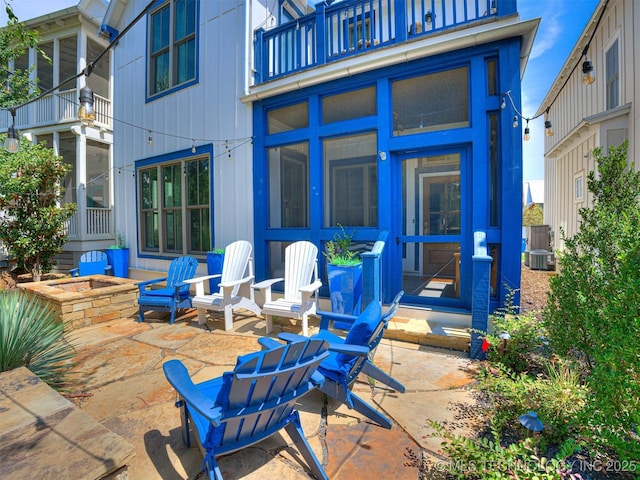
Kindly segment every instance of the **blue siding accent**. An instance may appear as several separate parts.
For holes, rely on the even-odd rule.
[[[400,64],[311,87],[254,103],[254,172],[256,280],[269,277],[268,241],[289,242],[302,239],[310,240],[322,248],[324,241],[331,240],[337,229],[324,227],[324,180],[322,140],[335,136],[375,131],[377,135],[378,201],[378,225],[374,228],[357,227],[355,241],[374,242],[383,231],[389,232],[381,262],[382,300],[387,303],[402,286],[402,274],[400,266],[402,233],[399,229],[402,202],[400,161],[404,158],[417,155],[455,152],[461,155],[461,173],[463,232],[455,241],[460,241],[462,283],[459,302],[440,298],[438,305],[487,311],[503,305],[508,288],[520,288],[520,263],[522,154],[519,130],[514,132],[508,112],[500,111],[500,95],[488,95],[486,65],[486,58],[498,59],[498,93],[510,89],[519,106],[520,90],[520,38],[515,38]],[[460,67],[469,67],[469,127],[393,136],[391,87],[393,81]],[[310,223],[308,228],[268,229],[268,177],[266,153],[268,148],[309,140],[309,195]],[[374,85],[377,90],[377,115],[329,124],[321,123],[321,100],[323,96],[346,92]],[[489,228],[489,115],[498,112],[500,172],[499,199],[501,216],[498,227]],[[475,302],[477,285],[490,286],[491,256],[486,266],[489,273],[481,271],[473,257],[473,231],[486,232],[485,242],[499,246],[497,296],[483,298],[484,305]],[[295,104],[302,101],[309,101],[309,124],[307,128],[270,135],[267,134],[266,110]],[[324,278],[324,257],[319,256],[319,273]],[[452,237],[442,236],[441,241],[450,241]],[[517,248],[509,244],[516,238]]]

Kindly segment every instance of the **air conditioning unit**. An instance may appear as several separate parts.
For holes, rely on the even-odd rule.
[[[549,251],[545,250],[533,250],[529,252],[530,268],[532,270],[550,270],[550,267],[553,263],[553,253]]]

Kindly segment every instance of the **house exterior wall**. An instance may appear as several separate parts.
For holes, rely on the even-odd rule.
[[[44,142],[69,163],[73,163],[73,170],[65,182],[65,201],[77,203],[78,209],[68,224],[69,239],[64,246],[64,254],[58,258],[58,269],[65,270],[75,266],[82,252],[106,247],[112,243],[115,234],[113,230],[112,204],[113,196],[112,186],[108,181],[111,166],[110,159],[110,146],[113,141],[111,129],[111,73],[108,67],[100,71],[103,78],[90,77],[89,83],[98,88],[101,96],[96,98],[95,108],[98,115],[94,126],[83,125],[77,114],[79,100],[78,92],[88,82],[83,75],[63,84],[70,77],[81,72],[91,60],[91,50],[104,49],[109,43],[96,35],[108,4],[103,0],[80,0],[77,5],[32,19],[24,19],[26,27],[38,31],[40,44],[51,56],[52,66],[45,62],[33,47],[28,53],[28,65],[34,68],[30,78],[34,83],[40,81],[40,92],[46,92],[55,86],[55,90],[16,110],[15,126],[27,139],[37,142]],[[87,159],[87,142],[104,146],[106,151]],[[6,129],[12,122],[9,112],[2,110],[0,117],[0,129]],[[72,52],[62,45],[71,39],[76,44]],[[96,207],[95,200],[100,198],[110,202]],[[45,71],[41,74],[37,68],[41,68]],[[46,76],[46,84],[41,83]]]
[[[257,281],[270,277],[279,260],[276,249],[269,249],[268,242],[289,242],[306,238],[321,247],[337,233],[336,225],[324,226],[328,213],[323,210],[322,142],[346,135],[376,135],[373,153],[379,199],[370,208],[378,210],[378,221],[366,228],[357,228],[355,240],[364,243],[373,242],[383,230],[393,234],[385,249],[383,278],[388,285],[385,302],[402,286],[402,243],[423,242],[419,235],[404,239],[399,219],[402,161],[418,153],[423,157],[459,154],[461,183],[461,190],[464,230],[457,238],[461,248],[460,274],[463,278],[461,293],[454,305],[470,311],[474,231],[485,232],[489,249],[494,251],[493,308],[503,304],[509,290],[520,288],[522,157],[520,129],[511,128],[512,114],[500,109],[501,93],[509,90],[518,109],[520,105],[520,81],[538,21],[520,22],[515,13],[515,2],[503,0],[505,18],[480,19],[467,30],[457,27],[433,40],[421,37],[409,46],[404,41],[384,51],[349,58],[337,66],[329,65],[282,77],[272,82],[253,84],[253,33],[272,18],[263,1],[218,1],[197,0],[197,63],[195,77],[186,88],[178,87],[150,96],[148,52],[149,14],[145,15],[119,41],[114,50],[115,125],[114,165],[117,228],[131,248],[130,269],[133,278],[146,278],[166,270],[172,258],[190,253],[189,236],[195,232],[185,232],[182,246],[170,245],[165,238],[158,239],[159,247],[151,245],[146,228],[157,219],[143,211],[147,185],[165,178],[154,179],[152,169],[177,162],[184,166],[193,158],[204,158],[210,166],[210,246],[219,248],[241,238],[254,243]],[[468,125],[409,135],[393,134],[392,82],[460,67],[467,68]],[[268,186],[267,149],[310,138],[310,226],[274,230],[266,221],[274,197]],[[318,124],[322,95],[346,92],[364,86],[376,85],[376,114],[363,119],[351,119],[328,126]],[[269,110],[309,100],[310,128],[269,137],[265,116]],[[113,0],[105,22],[116,31],[127,28],[148,3],[141,0],[126,2]],[[488,94],[488,61],[494,61],[495,88]],[[201,262],[198,273],[205,273],[204,251],[192,253]],[[152,207],[164,219],[163,207]],[[152,13],[164,3],[153,4]],[[357,64],[358,75],[349,68]],[[163,201],[149,197],[149,203]],[[447,243],[447,237],[434,241]]]
[[[628,157],[630,163],[635,161],[636,169],[640,167],[637,160],[640,156],[640,89],[636,86],[640,68],[640,52],[637,46],[640,41],[640,6],[634,0],[603,0],[598,5],[574,48],[539,109],[537,113],[543,113],[549,108],[548,119],[552,122],[554,133],[553,137],[545,137],[545,223],[550,225],[554,236],[556,249],[563,249],[562,232],[570,237],[578,231],[580,218],[578,212],[579,208],[592,206],[592,197],[587,188],[587,174],[597,168],[592,153],[594,148],[601,147],[605,153],[609,145],[618,145],[625,139],[629,140]],[[606,53],[616,40],[619,48],[619,101],[615,107],[607,108],[607,90]],[[593,63],[596,80],[592,85],[583,85],[581,67],[583,59],[582,53],[588,44],[588,56]],[[576,195],[576,184],[582,178],[582,197]]]
[[[115,90],[117,94],[114,115],[118,120],[114,127],[117,140],[114,152],[115,170],[119,180],[116,185],[117,230],[124,235],[132,253],[130,260],[131,275],[145,276],[144,270],[166,271],[170,261],[180,252],[166,253],[145,251],[141,246],[137,176],[136,167],[177,156],[189,157],[193,145],[198,155],[204,152],[210,159],[211,246],[220,248],[238,239],[253,240],[252,145],[251,105],[242,104],[239,100],[246,86],[246,1],[198,1],[197,50],[197,83],[154,99],[147,98],[147,36],[150,28],[145,16],[123,37],[115,48]],[[137,1],[126,3],[117,24],[111,26],[117,29],[125,28],[149,2]],[[205,263],[201,263],[199,271],[205,272]],[[201,262],[205,261],[204,254],[197,255]],[[148,144],[148,136],[152,136],[152,145]]]

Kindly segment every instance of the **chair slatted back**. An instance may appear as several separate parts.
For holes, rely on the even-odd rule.
[[[187,279],[193,278],[195,275],[198,263],[196,259],[190,256],[184,256],[176,258],[172,261],[169,267],[166,284],[167,288],[172,288]],[[188,295],[190,284],[186,284],[180,288],[180,296]]]
[[[298,398],[316,387],[310,380],[320,362],[328,356],[328,344],[320,339],[292,343],[270,350],[247,355],[239,360],[239,363],[226,380],[231,382],[228,397],[228,408],[222,415],[221,423],[225,423],[224,434],[220,448],[231,448],[240,443],[250,443],[266,437],[284,426],[289,419]]]
[[[232,243],[225,248],[224,260],[220,280],[221,283],[243,279],[248,267],[249,269],[249,276],[253,276],[253,267],[251,260],[252,247],[251,243],[245,240],[241,240]],[[240,284],[233,289],[232,296],[236,295],[240,287]]]
[[[288,301],[301,302],[301,296],[299,288],[310,284],[317,279],[317,258],[318,250],[316,246],[310,242],[306,241],[297,241],[286,247],[285,252],[284,298]]]
[[[108,262],[106,254],[101,251],[90,251],[82,254],[79,261],[78,266],[79,276],[85,276],[95,274],[105,274],[106,269]]]

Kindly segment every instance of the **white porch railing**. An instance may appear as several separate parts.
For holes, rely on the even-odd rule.
[[[77,121],[78,98],[77,89],[65,91],[46,95],[30,104],[16,110],[15,126],[19,129],[38,127],[60,123]],[[112,130],[112,112],[111,101],[98,95],[94,95],[94,107],[96,114],[96,125]],[[11,125],[12,119],[9,111],[2,111],[0,115],[0,130],[5,130]]]
[[[82,223],[83,217],[82,212],[76,212],[67,223],[67,232],[70,240],[92,240],[109,238],[113,238],[115,234],[113,224],[113,218],[112,209],[108,208],[92,208],[85,208],[84,216],[85,228],[82,228]]]

